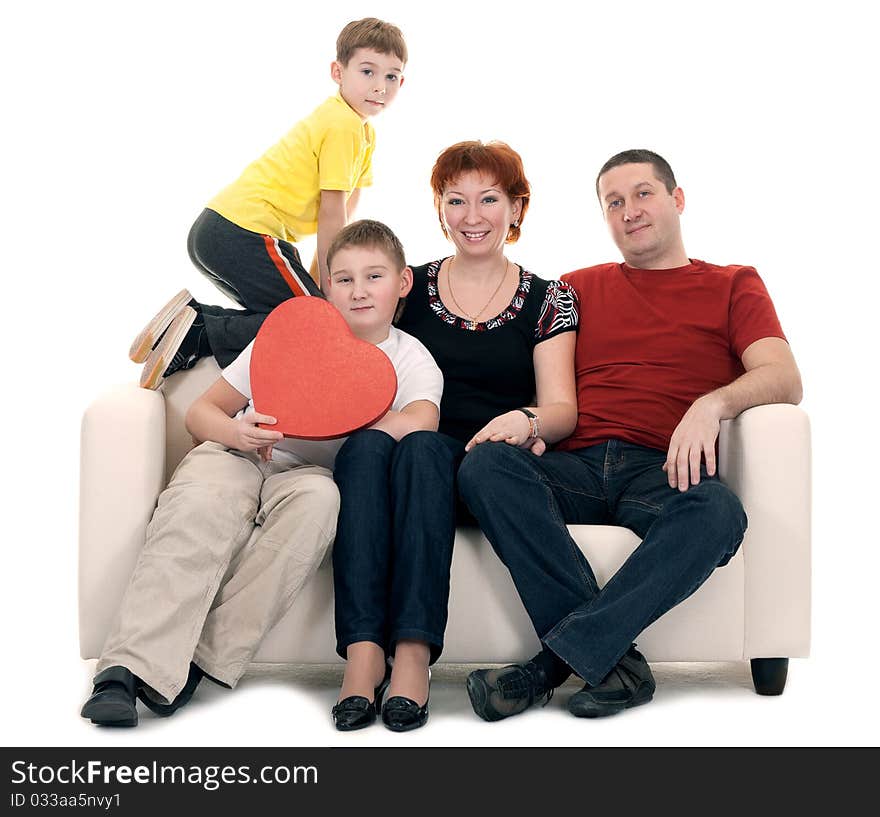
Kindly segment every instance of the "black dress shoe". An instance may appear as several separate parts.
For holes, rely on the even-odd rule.
[[[332,708],[331,713],[336,729],[340,731],[351,731],[364,728],[375,722],[377,718],[377,714],[382,708],[382,698],[390,682],[390,667],[386,667],[386,671],[382,681],[374,690],[374,698],[372,702],[363,696],[350,696],[340,701]]]
[[[92,695],[81,708],[81,716],[99,725],[125,727],[133,727],[138,725],[138,717],[135,698],[138,680],[127,668],[120,666],[111,666],[95,676]]]
[[[401,732],[413,730],[424,725],[428,718],[428,700],[423,706],[419,706],[415,701],[403,696],[395,696],[388,699],[383,705],[381,714],[384,725],[392,731]]]
[[[153,698],[143,684],[139,685],[137,689],[137,696],[152,712],[161,717],[168,717],[189,702],[200,682],[206,675],[195,663],[191,662],[187,679],[183,687],[174,700],[167,704],[159,702]]]

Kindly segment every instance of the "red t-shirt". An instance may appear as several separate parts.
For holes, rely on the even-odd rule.
[[[606,264],[576,271],[561,278],[573,286],[579,297],[580,319],[575,356],[579,417],[575,432],[557,446],[557,450],[569,450],[617,439],[666,451],[674,429],[695,399],[733,381],[745,372],[740,357],[749,344],[766,337],[785,338],[767,290],[754,268],[741,266],[721,267],[694,259],[688,266],[666,270],[637,270],[622,264]]]

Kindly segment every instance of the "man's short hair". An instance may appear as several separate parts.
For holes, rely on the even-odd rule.
[[[651,164],[655,175],[664,185],[668,193],[672,193],[677,186],[673,171],[668,162],[658,154],[646,149],[631,149],[619,153],[610,158],[602,167],[596,178],[596,192],[599,197],[599,181],[604,174],[615,167],[628,164]]]
[[[391,229],[383,223],[374,220],[362,219],[351,223],[344,227],[336,234],[327,251],[327,266],[329,270],[333,257],[341,250],[352,247],[367,247],[380,249],[386,253],[395,267],[394,271],[400,273],[406,266],[405,254],[401,242]]]
[[[397,56],[405,65],[408,57],[407,49],[402,33],[399,28],[392,24],[378,19],[370,17],[348,23],[339,34],[336,45],[338,62],[346,66],[357,48],[368,48],[383,54]]]

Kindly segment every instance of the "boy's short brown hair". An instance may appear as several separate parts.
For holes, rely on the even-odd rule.
[[[327,266],[329,272],[333,257],[341,250],[351,247],[370,247],[383,250],[392,262],[396,272],[400,274],[407,267],[403,246],[399,239],[387,225],[374,220],[362,219],[351,223],[341,229],[336,235],[327,251]],[[396,323],[403,313],[407,299],[403,296],[399,301],[391,323]]]
[[[406,65],[408,56],[407,49],[402,33],[399,28],[390,23],[372,17],[349,22],[339,34],[336,45],[337,51],[336,61],[346,66],[357,48],[369,48],[383,54],[388,54],[396,56]]]
[[[399,273],[407,266],[403,246],[398,238],[391,229],[384,224],[375,220],[363,219],[351,223],[344,227],[336,234],[327,251],[327,266],[329,271],[334,255],[343,249],[351,247],[370,247],[379,249],[385,252],[395,267],[395,271]]]

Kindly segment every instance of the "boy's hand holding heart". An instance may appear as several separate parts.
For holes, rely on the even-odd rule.
[[[317,440],[339,438],[373,424],[386,413],[392,404],[397,390],[396,373],[387,355],[373,344],[358,339],[335,307],[319,297],[296,297],[285,301],[269,314],[257,335],[251,357],[250,379],[255,413],[276,417],[276,423],[264,427],[290,437]]]

